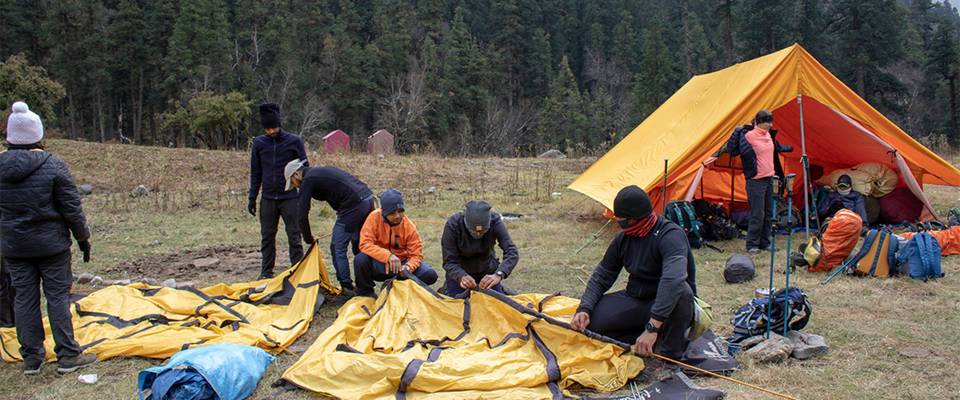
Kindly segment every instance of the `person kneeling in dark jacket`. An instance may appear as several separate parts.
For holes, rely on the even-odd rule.
[[[858,214],[864,223],[865,228],[868,224],[868,216],[866,210],[864,195],[852,189],[852,178],[848,175],[844,174],[839,177],[836,184],[836,191],[830,191],[825,201],[818,205],[819,217],[823,220],[833,216],[839,209],[848,209]]]
[[[517,264],[519,257],[517,247],[513,242],[500,215],[491,212],[491,206],[483,201],[471,201],[466,204],[464,211],[451,216],[444,227],[442,238],[443,267],[446,273],[444,294],[455,297],[470,289],[491,289],[502,293],[506,293],[501,281],[508,277]],[[503,252],[503,262],[498,261],[494,248],[497,243]]]
[[[696,293],[694,258],[682,227],[654,214],[649,196],[638,186],[628,186],[620,191],[614,200],[614,212],[622,230],[612,241],[603,258],[591,276],[571,323],[574,329],[581,331],[586,329],[628,343],[635,343],[636,352],[643,357],[654,353],[676,360],[680,359],[688,344],[687,335],[694,316],[694,297]],[[622,269],[626,269],[630,277],[625,290],[605,294],[616,281]]]
[[[0,234],[3,238],[2,256],[15,290],[15,323],[25,375],[38,374],[45,359],[44,339],[45,335],[41,313],[40,288],[46,297],[48,314],[60,373],[70,372],[97,361],[96,356],[85,354],[75,339],[69,305],[72,280],[71,259],[71,232],[84,256],[84,262],[89,261],[90,249],[90,234],[82,208],[80,195],[65,163],[57,157],[42,150],[43,128],[39,117],[22,102],[15,102],[8,120],[6,137],[9,150],[0,155]]]

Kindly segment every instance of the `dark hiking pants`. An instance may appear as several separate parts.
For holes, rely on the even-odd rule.
[[[356,283],[356,295],[375,296],[375,281],[385,281],[385,280],[396,277],[397,274],[387,274],[385,264],[378,261],[361,252],[354,258],[354,264]],[[438,279],[438,274],[427,262],[421,262],[421,264],[413,273],[419,280],[428,285],[434,284]]]
[[[771,212],[773,196],[772,178],[764,178],[762,179],[747,179],[746,188],[750,213],[746,244],[748,250],[754,248],[765,249],[770,246],[771,232]]]
[[[589,330],[632,345],[644,331],[646,323],[650,320],[650,311],[655,299],[639,299],[631,296],[624,291],[620,291],[603,295],[590,315]],[[684,290],[671,314],[660,328],[654,348],[655,353],[674,359],[679,360],[684,352],[688,343],[687,332],[692,323],[694,315],[694,303],[692,291],[688,285],[684,285]]]
[[[260,206],[261,244],[261,277],[273,277],[276,258],[276,236],[280,219],[282,218],[289,245],[290,265],[296,264],[303,256],[303,250],[298,218],[298,198],[283,200],[261,199]]]
[[[4,261],[10,272],[13,285],[16,291],[15,305],[16,333],[21,346],[20,351],[24,360],[44,361],[45,357],[44,341],[45,335],[40,307],[41,303],[40,294],[41,285],[47,302],[47,311],[55,344],[54,350],[58,359],[78,356],[82,351],[74,336],[69,298],[72,281],[70,250],[53,256],[40,258],[5,258]]]
[[[352,207],[339,211],[332,232],[330,247],[330,252],[338,281],[342,288],[353,290],[354,286],[350,273],[350,266],[348,256],[348,249],[352,250],[354,257],[359,254],[360,231],[367,217],[374,208],[373,196],[369,196]]]
[[[15,321],[14,313],[15,291],[12,285],[11,278],[7,269],[6,264],[0,256],[0,327],[15,327],[14,321]]]

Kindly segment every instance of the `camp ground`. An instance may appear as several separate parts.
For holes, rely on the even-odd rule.
[[[179,378],[207,382],[221,397],[374,399],[379,398],[441,399],[674,398],[669,393],[743,399],[950,398],[960,396],[960,384],[953,379],[960,337],[951,327],[960,324],[958,281],[960,234],[949,226],[960,180],[956,156],[935,154],[909,136],[844,85],[798,44],[768,55],[691,79],[622,141],[598,159],[448,158],[424,155],[360,154],[315,147],[309,158],[351,171],[374,188],[399,187],[423,237],[425,259],[439,264],[445,218],[473,198],[487,198],[505,218],[523,259],[508,281],[516,296],[479,289],[462,298],[450,297],[414,278],[382,282],[375,297],[342,297],[324,237],[296,264],[279,268],[273,278],[258,279],[257,225],[238,213],[247,199],[233,192],[246,184],[246,176],[222,171],[247,167],[247,153],[157,148],[145,150],[118,145],[51,140],[49,148],[71,164],[75,178],[98,189],[84,198],[93,230],[102,236],[103,255],[76,271],[98,276],[75,284],[71,312],[79,345],[101,360],[81,372],[95,383],[44,369],[37,381],[21,375],[16,329],[0,328],[0,398],[149,398],[166,372],[195,371]],[[782,159],[786,172],[797,174],[790,188],[791,226],[779,226],[773,252],[746,257],[754,270],[744,283],[729,283],[724,273],[728,256],[743,252],[743,239],[715,240],[695,251],[698,294],[713,314],[709,333],[699,337],[700,354],[686,359],[685,376],[641,384],[635,379],[653,359],[635,356],[631,344],[570,326],[590,274],[617,231],[604,215],[622,186],[637,185],[649,192],[657,212],[669,201],[705,200],[731,216],[747,202],[742,167],[723,150],[729,135],[762,108],[772,110],[781,141],[795,148]],[[878,222],[854,233],[852,247],[831,270],[841,272],[825,285],[826,274],[791,268],[791,254],[811,237],[823,236],[822,259],[828,259],[830,223],[816,218],[816,191],[840,171],[855,175],[855,185],[881,202],[892,193],[909,193],[902,208],[916,209],[912,224]],[[915,236],[930,235],[938,242],[941,277],[911,280]],[[776,333],[819,335],[830,348],[793,346],[769,357],[749,355],[743,329],[766,346],[778,346]],[[894,269],[906,264],[900,276],[878,277],[873,268],[862,269],[892,245],[873,245],[869,237],[902,238],[903,257],[890,259]],[[763,327],[763,312],[751,314],[768,297],[791,300],[790,315]],[[132,196],[126,181],[100,164],[136,171],[159,192]],[[334,222],[329,208],[311,214],[316,232],[329,232]],[[48,331],[47,361],[55,362],[53,344]],[[777,297],[772,289],[788,285],[796,290]],[[170,174],[170,168],[187,168],[197,176]],[[728,356],[729,345],[744,346],[737,358]]]

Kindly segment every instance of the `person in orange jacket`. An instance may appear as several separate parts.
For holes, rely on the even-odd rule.
[[[360,253],[354,258],[354,265],[357,295],[374,297],[375,281],[383,281],[398,276],[402,271],[413,275],[429,286],[438,281],[438,274],[430,265],[423,261],[422,248],[422,241],[415,225],[405,214],[402,194],[395,189],[389,189],[380,195],[381,209],[375,210],[368,215],[360,233]]]

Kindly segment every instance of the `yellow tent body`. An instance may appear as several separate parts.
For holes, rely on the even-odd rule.
[[[389,282],[377,299],[362,297],[353,298],[340,309],[338,318],[282,377],[286,381],[313,392],[344,399],[477,399],[562,399],[564,390],[576,384],[597,390],[612,391],[620,388],[643,369],[643,362],[618,345],[585,336],[564,326],[576,309],[578,300],[564,297],[529,294],[509,297],[492,292],[472,292],[468,299],[450,299],[409,280]]]
[[[737,125],[749,123],[758,110],[767,109],[773,111],[779,142],[795,146],[795,151],[783,154],[784,168],[789,172],[801,173],[800,158],[804,144],[811,164],[823,167],[825,174],[840,168],[849,168],[863,162],[879,162],[899,171],[901,184],[907,187],[924,203],[924,219],[935,215],[922,193],[922,183],[960,186],[960,171],[913,139],[841,82],[798,44],[777,52],[714,72],[693,77],[626,137],[573,182],[569,187],[586,195],[611,208],[617,192],[627,185],[637,185],[647,190],[655,204],[662,204],[663,160],[669,160],[667,199],[690,199],[694,196],[717,200],[729,200],[733,191],[734,201],[746,201],[743,172],[735,168],[720,166],[715,157]],[[802,180],[797,178],[797,185],[802,188]],[[801,128],[806,139],[801,141]]]
[[[150,286],[140,283],[123,286],[110,286],[90,294],[72,304],[72,313],[76,339],[85,352],[96,355],[102,360],[117,357],[142,357],[164,359],[191,346],[224,342],[256,346],[277,354],[291,344],[307,330],[313,318],[321,289],[336,295],[340,290],[330,285],[322,253],[313,245],[301,262],[271,279],[228,285],[222,283],[202,289],[179,289]],[[5,362],[21,361],[15,328],[0,329],[0,354]],[[48,359],[55,359],[49,323],[45,319],[46,335],[45,346]]]

